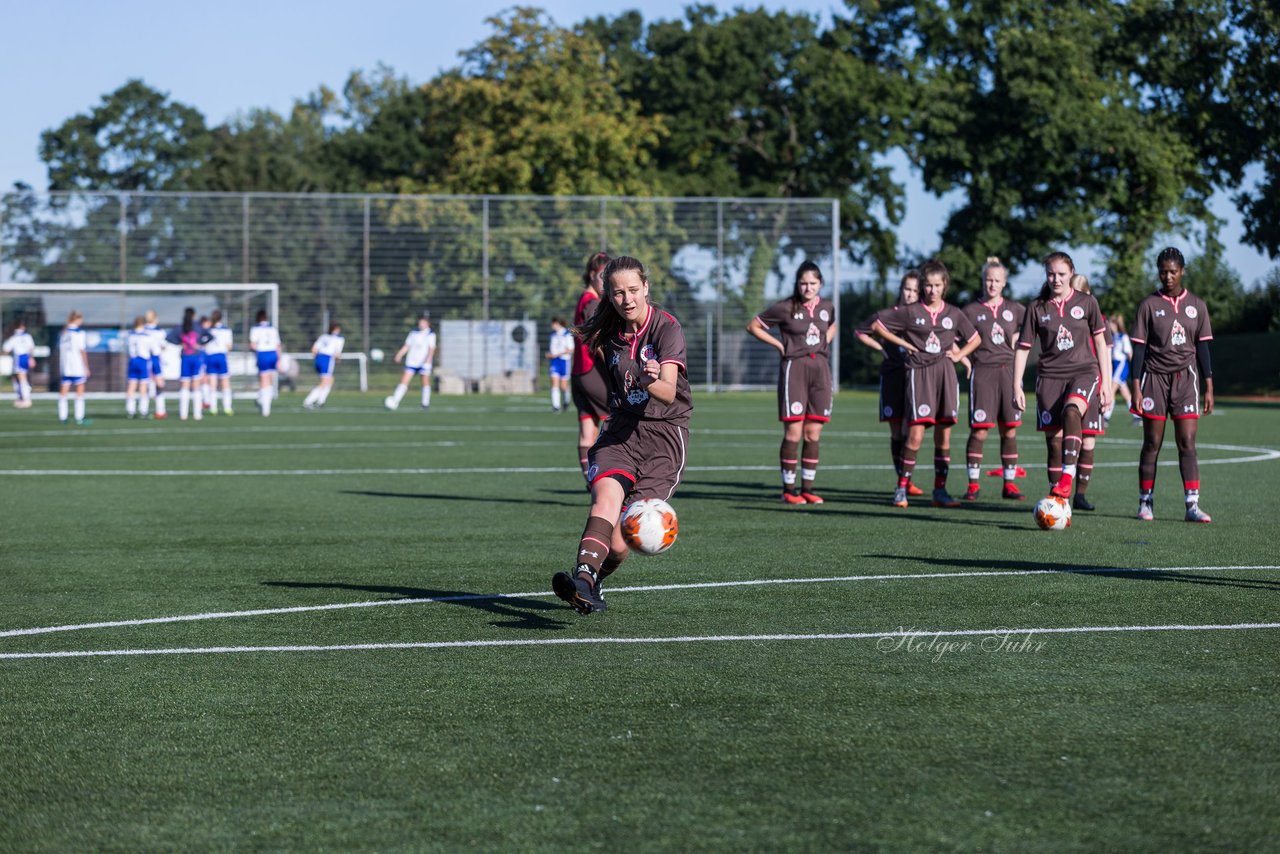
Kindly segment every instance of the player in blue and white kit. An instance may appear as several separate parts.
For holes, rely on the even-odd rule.
[[[312,347],[315,369],[319,377],[319,383],[307,396],[303,404],[304,408],[318,408],[324,405],[334,384],[334,371],[339,360],[345,343],[341,331],[340,324],[333,323],[326,334],[320,336]]]
[[[210,318],[209,339],[204,346],[206,368],[208,383],[206,387],[208,404],[212,414],[217,414],[220,397],[225,414],[233,416],[231,385],[229,375],[227,354],[233,349],[233,333],[223,322],[223,316],[221,310],[214,310]]]
[[[68,422],[68,394],[72,385],[76,387],[75,412],[75,422],[82,425],[89,423],[85,417],[85,384],[90,375],[87,351],[87,335],[80,326],[83,316],[78,310],[73,310],[59,338],[59,352],[61,372],[60,393],[58,404],[58,417],[63,424]]]
[[[133,329],[126,338],[127,368],[126,403],[126,413],[129,418],[146,417],[148,413],[148,384],[151,374],[151,357],[154,339],[146,329],[144,317],[140,316],[135,319]]]
[[[259,377],[259,389],[257,404],[264,418],[269,416],[274,393],[274,384],[278,368],[281,343],[279,333],[269,321],[265,310],[259,310],[256,316],[256,324],[249,334],[249,347],[256,354]]]
[[[167,336],[165,331],[158,326],[156,311],[148,310],[145,314],[145,329],[152,338],[152,344],[150,360],[150,382],[148,392],[150,397],[155,399],[155,419],[162,420],[167,418],[164,396],[164,380],[161,356],[167,344]]]
[[[19,408],[29,408],[31,404],[31,389],[28,378],[29,372],[35,368],[33,337],[26,331],[24,319],[19,318],[10,337],[3,342],[2,352],[11,355],[13,359],[13,371],[12,380],[15,392],[14,407]]]
[[[546,357],[549,361],[549,371],[551,390],[552,411],[558,413],[567,408],[565,404],[569,399],[569,380],[571,359],[575,344],[573,333],[567,329],[562,318],[556,317],[551,322],[552,331]]]
[[[179,398],[180,410],[180,420],[186,421],[194,398],[193,418],[202,421],[203,411],[201,384],[204,371],[203,354],[203,345],[207,334],[196,322],[194,308],[187,307],[184,311],[183,320],[181,326],[171,331],[168,337],[169,342],[181,347],[181,365]]]
[[[385,407],[390,410],[396,409],[407,391],[412,378],[416,374],[421,377],[422,389],[421,407],[426,410],[430,404],[432,364],[436,348],[436,334],[431,330],[429,316],[425,313],[419,317],[417,328],[409,333],[403,345],[392,359],[397,364],[404,360],[405,369],[400,380],[393,393],[384,400]]]

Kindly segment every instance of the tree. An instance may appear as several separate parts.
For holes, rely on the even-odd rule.
[[[210,139],[203,115],[195,108],[170,100],[168,94],[153,89],[135,78],[102,99],[102,103],[88,112],[74,116],[55,129],[45,131],[41,136],[40,157],[48,166],[49,190],[148,190],[183,189],[208,152]]]
[[[1280,10],[1275,2],[1252,2],[1248,0],[1231,0],[1231,30],[1240,36],[1225,83],[1227,106],[1225,113],[1236,120],[1229,135],[1223,141],[1228,152],[1232,178],[1238,185],[1248,164],[1261,164],[1262,176],[1258,187],[1238,193],[1234,199],[1243,214],[1246,242],[1274,258],[1280,255],[1280,110],[1275,109],[1275,97],[1280,88]]]

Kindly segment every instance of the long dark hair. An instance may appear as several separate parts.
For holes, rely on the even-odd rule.
[[[195,309],[191,307],[184,309],[181,329],[184,333],[191,332],[194,326]]]
[[[589,286],[592,282],[597,272],[608,265],[612,259],[606,252],[602,251],[595,253],[588,258],[582,278],[584,286]]]
[[[804,274],[810,272],[814,273],[817,277],[821,286],[824,280],[820,269],[816,263],[805,260],[796,270],[793,286],[793,292],[791,296],[791,313],[795,314],[799,312],[803,304],[803,300],[800,294],[800,281]]]
[[[614,309],[610,296],[613,278],[616,274],[627,271],[636,271],[646,286],[649,282],[647,272],[642,262],[632,256],[620,256],[610,261],[605,267],[603,275],[604,293],[601,298],[608,304],[601,307],[579,327],[575,328],[574,332],[589,349],[599,350],[607,339],[620,333],[625,322],[623,317]]]
[[[1074,275],[1076,269],[1071,258],[1066,252],[1056,251],[1051,253],[1044,258],[1043,265],[1046,272],[1046,279],[1042,286],[1038,299],[1042,304],[1051,298],[1050,286],[1047,277],[1047,273],[1049,265],[1057,261],[1064,261],[1068,266]]]

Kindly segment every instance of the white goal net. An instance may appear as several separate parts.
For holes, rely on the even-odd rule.
[[[221,314],[221,321],[232,333],[233,346],[228,354],[228,368],[236,394],[250,394],[257,386],[256,362],[248,347],[248,335],[260,311],[278,327],[279,300],[277,284],[56,284],[0,283],[0,337],[7,338],[20,321],[34,340],[36,367],[29,379],[34,393],[56,390],[60,379],[57,340],[72,311],[80,312],[89,343],[90,375],[86,390],[91,396],[123,397],[127,379],[126,338],[138,318],[155,311],[157,326],[167,331],[180,326],[186,308],[193,308],[197,319]],[[160,358],[165,379],[177,381],[180,371],[180,349],[169,345]],[[0,375],[7,376],[13,368],[6,357],[0,357]]]

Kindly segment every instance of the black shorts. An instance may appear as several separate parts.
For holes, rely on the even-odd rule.
[[[884,422],[901,420],[906,414],[905,400],[906,394],[906,371],[904,367],[880,371],[879,421]]]

